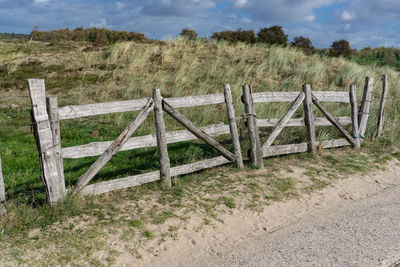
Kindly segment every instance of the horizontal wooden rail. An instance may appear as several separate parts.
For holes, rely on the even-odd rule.
[[[257,122],[257,126],[260,127],[273,127],[278,123],[279,119],[258,119]],[[291,127],[301,126],[305,126],[304,119],[305,118],[297,118],[295,119],[290,119],[288,123],[287,122],[286,127],[290,126]],[[329,120],[323,117],[319,118],[315,118],[314,121],[314,125],[317,126],[331,126],[332,124]],[[352,123],[351,118],[352,117],[337,117],[338,121],[343,125],[348,125]]]
[[[113,141],[107,141],[103,142],[95,142],[83,145],[64,148],[63,147],[62,151],[63,158],[80,158],[100,155],[111,145]],[[140,148],[153,147],[157,146],[157,142],[155,134],[149,134],[149,135],[134,137],[130,138],[122,147],[119,151],[125,151]],[[185,141],[195,140],[198,138],[186,130],[181,130],[180,131],[166,132],[167,143],[169,144]],[[229,126],[222,123],[221,124],[217,124],[201,127],[201,129],[211,136],[218,136],[224,134],[229,134],[230,132]]]
[[[108,114],[113,113],[133,111],[138,111],[148,102],[148,98],[143,99],[111,102],[100,103],[83,105],[72,105],[66,106],[59,108],[59,119],[61,120],[72,119],[91,116]],[[225,103],[224,94],[220,92],[219,94],[215,94],[196,96],[191,96],[172,98],[166,98],[165,100],[171,105],[175,108],[190,107],[207,105]]]
[[[267,148],[263,150],[263,157],[269,157],[283,155],[298,153],[307,152],[308,148],[307,147],[307,143],[305,142],[303,143],[298,144],[280,145],[272,146]],[[323,141],[322,143],[322,147],[325,148],[332,148],[339,147],[348,146],[351,144],[345,139],[332,139],[334,140]],[[317,145],[321,144],[317,141]]]
[[[156,181],[160,179],[160,171],[154,171],[148,173],[122,178],[112,180],[98,183],[86,186],[81,192],[84,195],[98,195],[112,191],[131,187],[138,186],[143,184],[152,182]],[[174,167],[170,169],[171,177],[182,175],[195,172],[201,170],[218,166],[231,162],[222,156],[217,157],[201,161],[185,165]]]
[[[252,93],[254,103],[273,102],[293,102],[299,94],[296,90],[296,92],[262,92]],[[322,102],[335,102],[350,103],[349,96],[349,92],[337,91],[313,91],[313,94]]]

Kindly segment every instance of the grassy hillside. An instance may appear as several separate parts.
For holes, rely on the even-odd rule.
[[[164,97],[204,94],[222,92],[224,83],[229,83],[233,91],[237,114],[243,114],[243,106],[240,102],[241,84],[250,83],[254,91],[299,91],[304,83],[312,84],[313,90],[348,90],[350,84],[356,84],[360,101],[365,76],[375,77],[374,99],[368,134],[373,137],[375,130],[377,108],[381,91],[381,76],[385,73],[389,75],[390,88],[385,136],[395,144],[399,138],[397,129],[399,117],[397,110],[400,92],[398,72],[386,67],[361,66],[343,59],[308,56],[292,48],[270,47],[263,45],[230,44],[219,42],[174,40],[157,44],[138,44],[133,42],[119,43],[110,47],[98,47],[88,43],[64,43],[54,46],[44,43],[34,43],[30,49],[23,44],[0,43],[0,73],[1,77],[0,94],[1,119],[0,126],[1,152],[8,197],[19,198],[26,195],[26,190],[38,193],[43,199],[36,148],[30,129],[29,105],[26,78],[46,78],[48,95],[58,95],[60,107],[67,104],[80,104],[149,97],[153,88],[161,88]],[[134,114],[124,113],[62,122],[62,146],[70,146],[94,141],[111,140],[119,134]],[[155,150],[149,149],[139,161],[133,156],[144,151],[120,153],[100,174],[98,180],[124,176],[154,169],[158,166]],[[173,165],[206,157],[210,157],[215,154],[204,146],[187,144],[173,146],[171,160]],[[185,109],[184,113],[199,125],[227,121],[223,104],[212,107]],[[78,160],[65,160],[67,184],[71,185],[95,159],[89,158]],[[258,117],[271,118],[284,114],[287,105],[281,104],[257,105]],[[293,128],[284,130],[277,142],[285,143],[305,140],[305,129]],[[331,127],[318,128],[318,139],[323,140],[337,136],[337,132]],[[330,106],[335,115],[350,115],[350,108],[346,105],[335,104]],[[148,119],[143,127],[139,129],[138,134],[150,133],[153,128],[153,119]],[[168,131],[180,128],[172,119],[167,118]],[[301,108],[295,116],[301,116]],[[132,171],[128,166],[135,166]],[[263,136],[269,132],[265,129]]]
[[[300,91],[303,83],[310,83],[314,90],[347,90],[351,84],[356,84],[360,102],[365,76],[375,77],[375,85],[366,146],[361,153],[346,149],[339,158],[324,155],[316,164],[323,167],[323,172],[314,166],[305,175],[311,179],[310,184],[304,184],[306,192],[326,186],[331,178],[353,171],[365,171],[378,166],[398,150],[399,131],[400,81],[399,73],[387,67],[362,66],[344,59],[309,56],[292,48],[271,47],[263,45],[230,44],[222,42],[174,40],[155,44],[121,43],[111,46],[99,46],[89,43],[66,42],[55,45],[34,41],[29,49],[25,43],[0,42],[0,149],[10,214],[0,220],[0,243],[7,239],[7,256],[20,263],[30,262],[22,256],[28,230],[59,225],[63,231],[57,228],[43,239],[31,238],[26,246],[44,248],[46,242],[64,244],[60,251],[39,251],[44,262],[83,263],[78,260],[105,246],[98,236],[107,236],[104,229],[113,225],[112,233],[123,231],[119,227],[129,227],[120,234],[130,239],[134,229],[143,233],[135,237],[144,240],[155,238],[144,223],[160,225],[170,218],[180,217],[185,222],[188,212],[200,210],[207,215],[203,224],[210,225],[210,219],[218,219],[216,212],[218,205],[231,208],[236,208],[234,196],[245,194],[245,205],[252,208],[294,195],[295,179],[280,176],[275,161],[267,160],[269,175],[257,174],[248,168],[239,180],[225,174],[236,170],[224,169],[223,174],[208,172],[176,180],[176,186],[169,190],[157,187],[156,183],[113,195],[107,195],[99,200],[89,199],[83,203],[69,197],[64,203],[52,208],[44,205],[45,195],[40,176],[38,157],[30,123],[30,108],[26,78],[45,78],[48,95],[58,96],[59,106],[151,97],[152,88],[160,88],[164,97],[209,94],[223,91],[223,84],[230,83],[237,115],[243,114],[243,106],[240,101],[241,84],[250,83],[254,91]],[[130,112],[61,122],[63,147],[115,139],[136,113]],[[158,158],[156,148],[118,153],[96,177],[95,181],[127,176],[158,169]],[[199,142],[186,142],[168,146],[172,167],[214,156],[216,152]],[[183,109],[182,112],[200,126],[227,120],[224,105]],[[376,117],[381,90],[381,77],[384,73],[389,75],[390,90],[387,102],[386,125],[383,138],[371,143],[375,133]],[[79,176],[95,161],[96,157],[77,160],[64,160],[67,187],[71,187]],[[306,137],[305,129],[299,127],[284,129],[276,143],[303,142]],[[288,104],[257,105],[257,115],[262,118],[273,118],[284,114]],[[317,139],[324,140],[339,136],[334,127],[319,127],[317,131]],[[123,198],[141,207],[124,208],[127,219],[113,220],[121,211],[116,206]],[[350,115],[349,104],[328,104],[328,108],[337,116]],[[311,160],[305,153],[299,159],[291,158],[279,166],[302,165]],[[79,226],[80,216],[95,216],[93,227],[82,230]],[[146,134],[154,131],[153,116],[149,117],[136,135]],[[248,142],[244,121],[240,121],[243,151],[247,151]],[[183,128],[166,116],[167,131]],[[156,198],[157,205],[147,207],[142,201],[148,202]],[[260,136],[264,140],[270,129],[263,129]],[[169,227],[168,235],[174,236],[176,229]],[[206,183],[211,174],[216,183]],[[302,117],[301,107],[294,116]],[[336,166],[331,174],[329,169],[332,164]],[[167,211],[159,209],[170,204]],[[326,181],[319,180],[325,174]],[[227,146],[231,144],[222,138]]]

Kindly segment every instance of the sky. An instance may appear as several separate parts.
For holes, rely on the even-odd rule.
[[[393,47],[400,47],[400,0],[229,0],[98,0],[0,0],[0,32],[30,33],[34,26],[39,25],[41,30],[47,30],[63,28],[88,27],[94,27],[141,32],[151,39],[165,39],[172,38],[178,35],[182,29],[187,27],[195,30],[199,36],[208,37],[214,32],[225,30],[251,29],[257,32],[260,28],[281,25],[289,36],[289,41],[298,36],[304,36],[309,38],[316,47],[330,47],[333,41],[344,39],[348,40],[353,48],[360,49],[367,46],[376,47],[380,46]]]

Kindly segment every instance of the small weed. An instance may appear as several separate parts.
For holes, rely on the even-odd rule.
[[[235,200],[233,198],[225,197],[221,197],[219,200],[219,202],[223,203],[226,206],[232,209],[235,208],[236,208]]]
[[[142,232],[142,236],[148,239],[152,239],[154,238],[154,234],[150,231],[148,230],[146,230]]]

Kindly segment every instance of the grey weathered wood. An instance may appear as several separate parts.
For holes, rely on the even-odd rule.
[[[170,187],[172,186],[171,178],[170,173],[170,161],[168,153],[166,137],[166,131],[164,119],[163,115],[162,98],[160,91],[160,89],[154,89],[153,91],[154,109],[156,129],[156,134],[158,151],[160,166],[160,181]]]
[[[279,121],[279,119],[257,119],[257,123],[258,127],[274,127]],[[297,118],[295,119],[291,119],[287,122],[286,127],[296,127],[305,126],[304,118]],[[332,126],[332,124],[329,120],[324,117],[317,117],[319,118],[314,118],[314,125],[317,126]],[[347,125],[352,123],[352,121],[351,117],[338,117],[337,120],[343,125]]]
[[[6,203],[5,192],[5,188],[2,171],[1,157],[0,160],[0,216],[1,216],[7,213],[6,208]]]
[[[172,98],[165,98],[166,101],[174,108],[192,107],[216,104],[221,104],[225,102],[224,95],[223,93],[220,93],[216,94],[203,95],[195,96],[178,97]]]
[[[304,92],[300,92],[295,100],[290,107],[286,113],[279,121],[275,126],[270,134],[267,139],[262,146],[262,150],[272,145],[272,144],[283,129],[289,121],[303,101],[305,97],[305,96]]]
[[[383,84],[382,93],[380,104],[378,116],[378,126],[377,124],[378,130],[377,135],[378,137],[381,136],[383,130],[384,124],[384,115],[386,100],[387,95],[388,91],[388,82],[387,75],[383,75],[382,80],[383,80]]]
[[[252,93],[253,97],[254,103],[273,102],[293,102],[298,95],[298,91],[294,92],[264,92]],[[347,92],[339,91],[340,92],[332,91],[312,91],[321,102],[336,102],[349,103],[349,98]]]
[[[171,176],[175,177],[176,176],[187,174],[199,171],[205,169],[211,168],[225,164],[232,162],[222,156],[218,156],[220,157],[216,157],[209,159],[200,161],[193,163],[175,167],[171,168]]]
[[[349,93],[351,106],[352,114],[352,129],[353,137],[356,143],[355,148],[360,148],[360,136],[359,129],[357,105],[356,88],[356,86],[351,84]]]
[[[236,162],[239,169],[243,168],[243,162],[240,143],[239,138],[238,131],[233,103],[231,89],[229,84],[225,84],[224,87],[224,92],[225,100],[229,122],[230,131],[233,143],[235,156],[236,156]]]
[[[57,97],[46,97],[47,110],[50,122],[50,127],[52,132],[53,138],[53,146],[56,151],[56,155],[57,165],[59,176],[59,183],[64,195],[66,195],[64,172],[63,159],[61,146],[61,142],[60,123],[58,113],[58,102]]]
[[[139,110],[147,103],[148,99],[139,99],[137,100],[131,100],[111,102],[90,104],[84,105],[73,105],[61,107],[59,110],[59,116],[60,120],[71,119],[91,116],[122,112],[135,111]],[[210,94],[212,95],[192,96],[183,97],[175,98],[167,98],[166,100],[175,108],[190,107],[206,105],[213,104],[217,104],[224,103],[224,94]]]
[[[133,176],[126,177],[124,178],[120,178],[112,180],[88,185],[81,190],[81,195],[98,195],[116,190],[128,188],[133,187],[152,182],[160,180],[160,171],[156,171],[150,172]]]
[[[264,165],[262,155],[261,142],[260,144],[259,134],[256,116],[254,104],[251,90],[250,86],[246,84],[242,86],[243,95],[242,96],[242,100],[244,104],[247,120],[247,125],[250,142],[250,160],[252,164],[261,168],[265,166]]]
[[[281,145],[277,145],[266,148],[263,151],[263,157],[270,157],[290,154],[307,152],[308,150],[307,143],[305,142],[303,143],[297,144]],[[333,140],[323,141],[321,144],[322,148],[332,148],[339,147],[348,146],[351,144],[345,139],[335,139]],[[318,146],[321,142],[315,142]]]
[[[302,88],[304,95],[303,108],[304,106],[304,119],[307,131],[307,137],[308,151],[315,155],[317,154],[316,136],[315,132],[314,117],[312,107],[312,96],[311,89],[310,85],[306,85],[308,84],[302,86]]]
[[[137,186],[148,183],[156,181],[160,179],[160,171],[154,171],[149,173],[141,174],[124,178],[115,179],[110,181],[102,182],[86,186],[81,192],[84,195],[98,195],[116,190]],[[186,174],[191,173],[205,169],[214,167],[229,163],[231,162],[224,157],[221,156],[213,158],[193,163],[175,167],[171,168],[171,177],[173,177]]]
[[[214,140],[205,132],[196,126],[182,114],[176,110],[164,100],[163,101],[163,109],[171,116],[185,127],[192,133],[200,139],[210,145],[214,148],[225,157],[231,161],[235,161],[236,160],[236,156],[225,148],[220,144]]]
[[[54,147],[53,136],[49,119],[46,107],[45,87],[45,83],[43,79],[29,79],[28,84],[30,99],[32,106],[31,114],[34,134],[36,141],[39,154],[41,169],[41,177],[46,189],[47,198],[49,203],[53,204],[63,199],[65,195],[65,184],[64,186],[59,182],[63,179],[58,178],[61,176],[59,165],[59,151]]]
[[[78,180],[73,190],[74,193],[81,191],[83,187],[85,187],[93,178],[98,172],[112,157],[114,155],[118,152],[123,145],[131,136],[143,122],[147,117],[153,108],[154,106],[152,97],[143,107],[139,113],[136,117],[124,130],[119,136],[110,146],[91,166],[86,173],[81,176]]]
[[[330,114],[324,106],[320,103],[316,97],[312,94],[312,100],[313,102],[318,108],[327,118],[341,133],[350,144],[355,147],[357,144],[353,137],[349,134],[337,120],[334,116]]]
[[[373,85],[374,79],[369,77],[366,77],[364,91],[362,100],[359,112],[359,119],[358,117],[359,123],[359,130],[361,137],[361,138],[365,137],[366,129],[370,112],[371,103],[372,97]]]
[[[83,145],[64,148],[62,150],[62,154],[64,158],[79,158],[86,157],[95,156],[103,154],[106,149],[114,142],[112,141],[105,141],[103,142],[94,142],[87,144]],[[153,147],[157,146],[157,142],[155,134],[149,134],[149,135],[134,137],[130,138],[121,148],[120,151],[125,151],[140,148]],[[193,140],[198,138],[190,132],[186,130],[178,130],[180,131],[166,132],[166,138],[167,144]],[[230,129],[228,125],[222,123],[216,124],[199,128],[206,133],[211,136],[217,136],[230,133]]]

